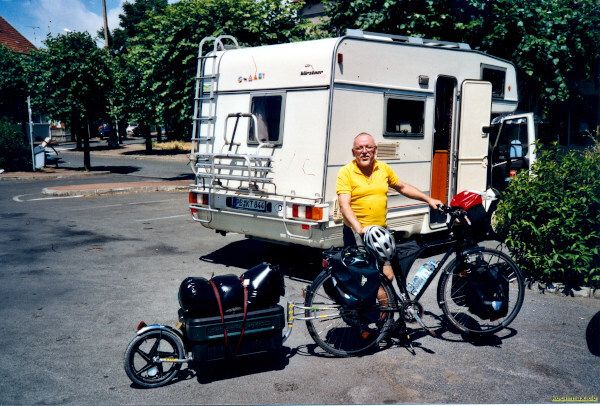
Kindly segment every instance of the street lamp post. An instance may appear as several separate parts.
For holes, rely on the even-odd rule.
[[[106,0],[102,0],[103,14],[104,34],[105,43],[104,47],[107,48],[109,47],[108,38],[108,26],[107,17]]]

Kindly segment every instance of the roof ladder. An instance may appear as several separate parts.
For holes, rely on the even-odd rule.
[[[194,111],[192,127],[190,163],[193,171],[197,175],[197,169],[196,165],[199,154],[208,154],[213,153],[215,133],[217,89],[218,77],[218,71],[217,52],[232,49],[239,48],[238,41],[232,36],[226,35],[222,35],[217,37],[211,36],[203,38],[200,43],[198,49],[195,95],[194,98]],[[208,52],[204,53],[204,46],[212,42],[212,51],[209,46]]]

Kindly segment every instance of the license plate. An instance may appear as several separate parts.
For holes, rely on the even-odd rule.
[[[231,200],[231,208],[246,210],[258,212],[267,212],[267,202],[262,200],[256,200],[243,198],[233,197]]]

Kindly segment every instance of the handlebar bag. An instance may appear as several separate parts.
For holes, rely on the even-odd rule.
[[[490,214],[484,209],[482,198],[480,194],[466,190],[468,191],[463,191],[454,196],[450,204],[451,207],[459,207],[466,211],[469,220],[471,224],[471,231],[474,238],[478,240],[481,240],[485,238],[491,230],[491,225]]]
[[[504,266],[495,264],[472,268],[466,282],[466,289],[465,304],[468,308],[470,312],[485,320],[494,320],[507,315],[508,311],[509,289],[509,282],[503,271]]]
[[[376,298],[380,282],[379,270],[377,264],[377,260],[363,247],[347,247],[342,250],[328,257],[331,268],[332,278],[325,283],[324,288],[327,294],[339,304],[352,307],[368,306],[374,303]]]

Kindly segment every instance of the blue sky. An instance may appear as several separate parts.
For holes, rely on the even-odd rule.
[[[36,46],[40,47],[49,32],[52,35],[65,34],[65,30],[80,31],[89,31],[93,37],[102,26],[102,0],[0,0],[0,15]],[[127,0],[106,0],[109,28],[113,29],[118,26],[119,21],[118,16],[121,12],[122,4]],[[170,0],[171,4],[178,0]]]

